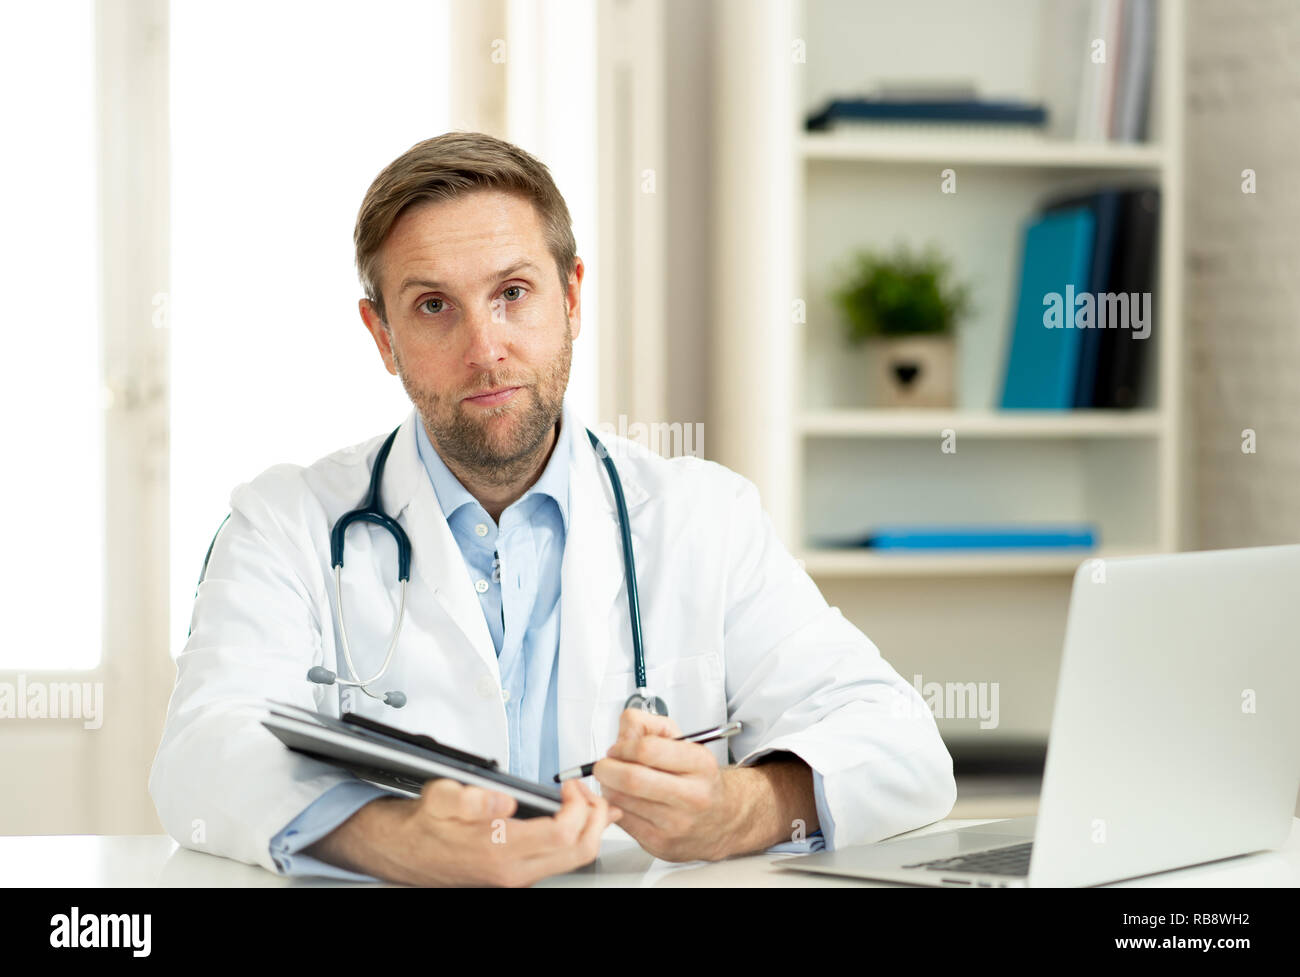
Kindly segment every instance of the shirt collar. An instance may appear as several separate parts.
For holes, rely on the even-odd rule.
[[[541,475],[521,498],[536,494],[546,495],[554,500],[560,511],[566,533],[568,529],[569,478],[574,420],[566,398],[562,407],[559,433],[549,459]],[[454,513],[466,504],[480,505],[452,472],[434,448],[417,413],[416,435],[418,453],[431,481],[444,517],[449,521]]]

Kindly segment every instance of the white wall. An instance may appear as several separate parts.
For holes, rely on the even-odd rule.
[[[1300,145],[1300,61],[1300,4],[1250,0],[1227,4],[1213,0],[1197,0],[1188,7],[1186,153],[1187,316],[1190,359],[1188,390],[1192,405],[1195,484],[1194,525],[1196,546],[1208,548],[1300,541],[1300,184],[1295,173]],[[1242,170],[1252,168],[1257,173],[1257,193],[1242,193]],[[1256,431],[1256,453],[1242,453],[1244,428]]]

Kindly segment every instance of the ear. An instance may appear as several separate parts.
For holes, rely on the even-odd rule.
[[[581,297],[580,293],[581,285],[585,272],[585,267],[580,257],[575,256],[574,267],[569,276],[565,299],[566,308],[570,321],[571,338],[576,339],[580,333],[581,323]]]
[[[391,332],[368,299],[362,298],[359,302],[359,312],[367,329],[370,333],[390,374],[396,376],[397,372],[392,350],[392,341]]]

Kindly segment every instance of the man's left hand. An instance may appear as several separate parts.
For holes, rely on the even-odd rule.
[[[737,799],[729,784],[728,770],[722,769],[707,746],[674,740],[683,733],[672,719],[629,708],[622,713],[618,738],[605,757],[593,764],[593,773],[609,803],[624,811],[619,825],[651,854],[668,861],[717,860],[727,856],[737,813]]]

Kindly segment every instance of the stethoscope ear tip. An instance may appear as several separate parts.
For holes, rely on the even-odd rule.
[[[399,691],[392,691],[384,694],[383,701],[392,708],[401,708],[407,703],[407,698],[405,694]]]
[[[308,670],[307,676],[308,680],[316,684],[329,685],[334,685],[336,678],[335,673],[321,666],[315,666]]]

